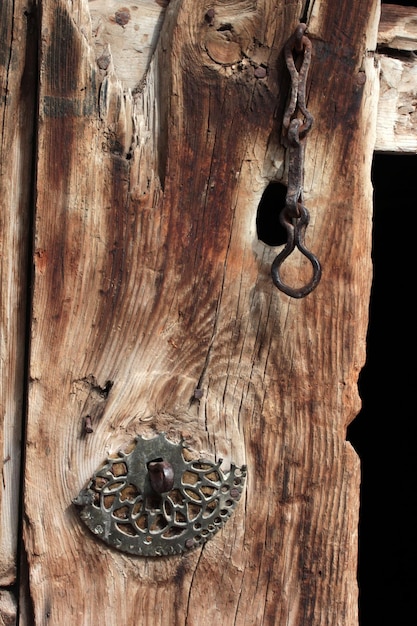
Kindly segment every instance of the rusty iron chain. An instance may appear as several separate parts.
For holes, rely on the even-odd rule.
[[[311,59],[312,43],[305,34],[306,24],[300,23],[285,45],[285,60],[291,79],[291,88],[289,100],[283,119],[283,143],[288,152],[288,184],[285,205],[280,214],[280,221],[287,232],[287,244],[274,260],[271,269],[272,279],[277,288],[293,298],[303,298],[313,291],[321,279],[321,266],[316,256],[305,247],[304,241],[305,233],[310,218],[309,213],[303,201],[304,160],[306,137],[313,124],[313,118],[306,106],[306,82]],[[293,288],[283,282],[280,274],[281,266],[286,259],[296,248],[310,261],[313,269],[313,274],[310,282],[299,288]]]

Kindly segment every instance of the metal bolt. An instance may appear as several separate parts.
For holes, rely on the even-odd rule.
[[[265,67],[263,66],[259,66],[255,68],[254,73],[255,77],[258,78],[262,78],[266,77],[267,73],[267,71]]]
[[[356,84],[360,86],[365,84],[366,80],[366,75],[365,71],[359,71],[356,77]]]
[[[91,434],[93,431],[92,425],[92,421],[91,416],[87,415],[84,419],[84,430],[86,434]]]
[[[151,461],[147,465],[150,483],[152,488],[155,492],[160,494],[168,492],[173,488],[174,482],[174,473],[172,465],[169,462],[162,459],[158,459]]]
[[[194,399],[196,399],[200,400],[203,396],[203,389],[199,388],[196,388],[194,391],[193,395]]]
[[[209,8],[205,15],[205,20],[208,24],[212,24],[213,20],[214,20],[215,12],[213,8]]]

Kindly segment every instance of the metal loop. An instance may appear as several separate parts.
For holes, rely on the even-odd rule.
[[[307,109],[305,100],[306,82],[308,72],[311,61],[312,44],[308,38],[304,33],[306,29],[306,24],[299,24],[295,32],[285,45],[285,57],[287,68],[291,77],[291,91],[289,103],[284,115],[283,124],[284,129],[288,129],[293,115],[298,107],[304,118],[304,122],[300,129],[300,137],[303,138],[311,128],[313,123],[313,117]],[[303,58],[301,66],[298,71],[293,56],[293,50],[299,53],[303,53]]]
[[[300,119],[296,118],[291,121],[287,134],[288,144],[288,183],[285,206],[285,210],[288,216],[292,218],[300,218],[299,204],[302,204],[303,188],[304,153],[305,141],[300,140],[299,134],[302,123]]]
[[[288,185],[285,206],[280,215],[280,220],[287,231],[287,242],[285,246],[275,259],[271,268],[272,279],[276,287],[293,298],[301,298],[311,293],[321,279],[321,267],[317,258],[305,247],[304,242],[305,231],[309,222],[309,214],[303,203],[304,156],[306,137],[313,123],[313,118],[306,106],[306,81],[311,58],[311,41],[305,36],[306,24],[300,24],[285,45],[285,59],[291,78],[291,90],[289,102],[283,118],[283,144],[287,148],[288,162]],[[313,276],[309,283],[299,288],[293,288],[282,281],[280,274],[281,266],[287,257],[293,252],[296,247],[310,262],[313,269]]]
[[[287,231],[287,243],[283,249],[277,256],[274,261],[271,268],[271,275],[275,286],[283,292],[292,297],[298,299],[306,296],[313,291],[318,284],[321,278],[321,266],[316,256],[307,249],[304,244],[305,231],[309,222],[310,217],[307,208],[299,204],[300,218],[292,221],[287,216],[285,208],[280,215],[280,220]],[[313,269],[313,276],[309,283],[299,288],[293,288],[288,285],[281,279],[280,272],[281,267],[286,258],[293,252],[296,247],[310,262]]]

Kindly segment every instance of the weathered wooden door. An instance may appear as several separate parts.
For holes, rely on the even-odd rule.
[[[356,383],[364,360],[371,272],[372,193],[370,171],[376,136],[378,65],[375,58],[379,1],[199,1],[189,0],[121,2],[47,0],[2,3],[1,78],[2,82],[1,345],[2,504],[1,509],[0,619],[13,623],[16,606],[9,588],[18,581],[20,590],[20,624],[118,624],[357,625],[357,536],[360,466],[346,436],[346,428],[361,407]],[[106,458],[126,448],[136,436],[150,437],[162,432],[174,440],[183,437],[195,455],[248,467],[245,489],[230,520],[205,544],[182,554],[151,558],[123,553],[95,537],[82,522],[72,501]],[[304,299],[294,299],[275,288],[269,271],[279,248],[259,239],[261,197],[271,183],[287,184],[286,150],[281,142],[282,120],[290,85],[282,49],[304,15],[313,48],[308,84],[308,107],[315,119],[306,145],[304,195],[311,217],[305,241],[322,262],[322,278],[316,289]],[[294,254],[285,263],[285,280],[293,285],[308,280],[310,265]],[[270,234],[274,244],[280,237],[278,203]],[[17,520],[21,506],[23,545]],[[22,499],[18,488],[22,468]]]

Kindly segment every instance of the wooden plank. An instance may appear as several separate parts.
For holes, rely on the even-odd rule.
[[[18,534],[18,510],[20,495],[20,473],[22,416],[24,391],[26,325],[26,295],[29,279],[28,274],[29,227],[31,206],[33,160],[33,129],[36,100],[36,32],[33,13],[33,2],[1,2],[0,73],[0,197],[2,201],[0,216],[0,412],[0,586],[14,584],[16,577],[16,553]]]
[[[12,593],[6,590],[0,589],[0,626],[14,626],[17,622],[17,604],[15,599]]]
[[[118,78],[126,88],[135,91],[140,84],[148,67],[159,34],[168,0],[141,0],[140,3],[121,0],[89,0],[89,5],[97,64],[101,71],[107,72],[110,61],[114,64]]]
[[[380,50],[378,57],[381,69],[380,78],[380,94],[378,106],[377,134],[375,150],[380,152],[393,153],[417,153],[417,61],[414,52],[417,48],[417,8],[383,4],[382,8],[378,34],[378,43]]]
[[[406,6],[386,4],[382,4],[381,9],[381,15],[378,33],[378,45],[392,49],[414,52],[417,50],[417,7]]]
[[[380,55],[379,60],[381,70],[380,77],[380,94],[378,106],[377,131],[375,150],[379,152],[392,153],[417,153],[417,62],[414,57],[406,60],[385,55]]]
[[[305,194],[311,213],[307,242],[323,262],[321,285],[306,300],[291,300],[273,287],[269,269],[278,250],[257,239],[256,208],[269,181],[283,180],[285,155],[278,135],[289,86],[282,58],[283,45],[295,28],[302,10],[301,2],[213,2],[172,1],[167,8],[155,55],[135,96],[123,86],[111,61],[106,69],[97,66],[95,44],[86,3],[43,2],[34,289],[25,487],[25,540],[35,624],[84,623],[159,624],[293,624],[357,626],[357,531],[359,500],[359,462],[346,437],[346,427],[360,409],[357,381],[364,360],[371,272],[372,161],[378,76],[373,60],[364,51],[376,49],[377,2],[315,2],[309,26],[314,48],[309,105],[316,121],[307,147]],[[133,436],[158,431],[184,436],[195,451],[248,466],[247,493],[229,522],[204,548],[164,559],[133,558],[108,547],[84,528],[70,502],[109,453],[127,445]],[[288,262],[286,280],[295,282],[304,271],[297,259]],[[86,414],[92,415],[92,434],[82,430]],[[190,401],[197,386],[204,390],[199,402]]]

